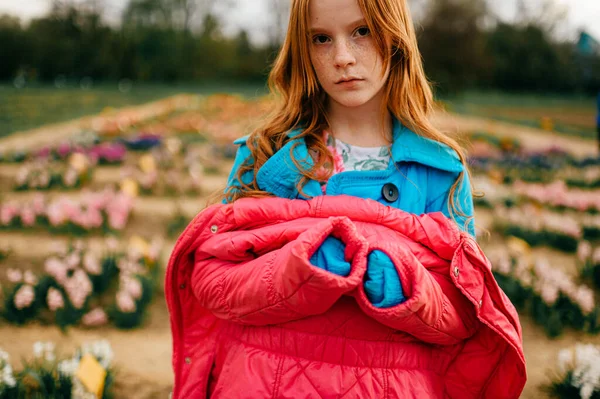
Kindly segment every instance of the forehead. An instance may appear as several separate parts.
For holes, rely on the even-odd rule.
[[[364,17],[357,0],[310,0],[309,7],[309,21],[312,28],[317,27],[325,27],[340,24],[349,24],[361,19]]]

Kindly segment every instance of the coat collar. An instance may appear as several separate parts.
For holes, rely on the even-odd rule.
[[[404,125],[394,117],[393,122],[393,134],[392,155],[394,162],[413,162],[421,164],[425,166],[453,173],[459,173],[463,171],[464,167],[457,153],[450,147],[444,144],[419,135],[404,126]],[[297,137],[302,131],[301,129],[296,129],[288,132],[288,137],[293,138]],[[303,139],[299,145],[305,146]]]
[[[395,162],[415,162],[433,168],[449,172],[458,173],[463,171],[464,167],[456,151],[444,144],[419,135],[415,133],[403,125],[394,117],[393,126],[393,133],[392,156]]]

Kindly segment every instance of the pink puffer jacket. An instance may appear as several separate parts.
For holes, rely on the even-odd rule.
[[[165,290],[170,313],[173,340],[174,398],[487,398],[518,398],[527,380],[518,315],[493,278],[489,262],[473,239],[440,213],[417,216],[367,200],[341,196],[322,196],[309,201],[272,198],[239,200],[230,205],[213,205],[199,214],[179,238],[168,265]],[[396,265],[407,301],[391,308],[379,309],[369,303],[362,284],[367,264],[367,254],[376,249],[385,252]],[[330,234],[346,243],[346,259],[353,265],[347,277],[338,276],[309,264],[310,256]]]

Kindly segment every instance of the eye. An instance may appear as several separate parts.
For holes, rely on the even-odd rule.
[[[363,26],[356,29],[355,34],[359,36],[360,37],[368,36],[370,34],[370,30],[367,26]]]
[[[324,44],[328,42],[329,38],[328,36],[324,35],[315,35],[313,38],[313,43],[318,44]]]

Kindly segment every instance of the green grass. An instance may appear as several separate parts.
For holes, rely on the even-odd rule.
[[[51,85],[30,87],[18,89],[9,84],[0,84],[0,137],[6,136],[18,131],[26,130],[52,123],[62,122],[100,112],[107,107],[118,108],[145,103],[181,93],[203,94],[207,95],[217,93],[235,93],[250,97],[260,96],[265,93],[265,86],[260,83],[241,84],[212,82],[205,84],[187,84],[170,85],[148,84],[134,85],[130,91],[125,93],[120,92],[116,83],[99,85],[87,91],[77,87],[69,87],[58,89]]]
[[[583,96],[534,95],[530,94],[511,94],[495,92],[478,92],[472,91],[453,98],[440,98],[448,107],[449,111],[461,114],[478,116],[538,128],[543,117],[549,117],[554,122],[554,130],[561,133],[592,139],[596,137],[596,98]]]

